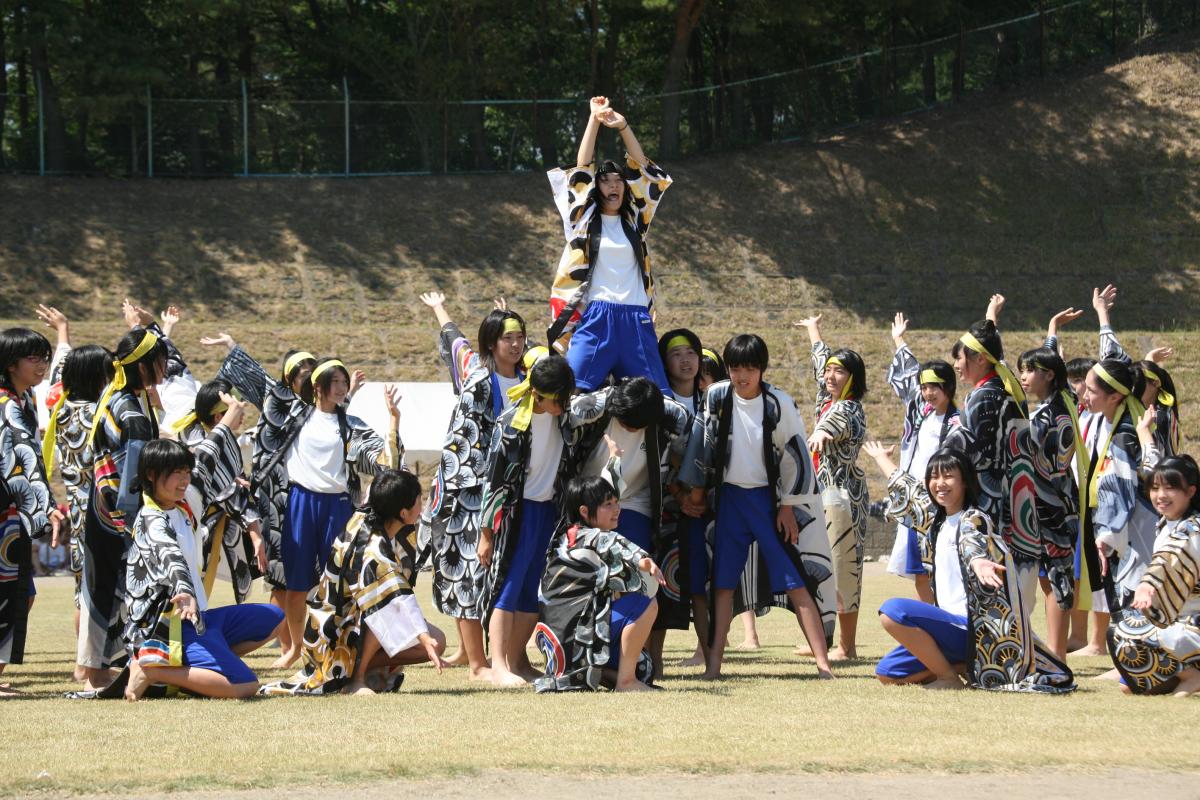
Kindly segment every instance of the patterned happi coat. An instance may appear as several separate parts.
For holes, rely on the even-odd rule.
[[[692,570],[701,570],[701,563],[711,563],[711,555],[706,541],[705,553],[692,553],[690,549],[689,530],[694,518],[684,514],[678,502],[672,494],[664,492],[662,499],[662,507],[654,556],[663,573],[665,581],[657,595],[658,611],[654,624],[654,630],[678,629],[687,630],[693,617],[689,588]],[[684,453],[676,454],[671,450],[663,477],[663,487],[678,482]],[[689,439],[696,416],[702,416],[704,392],[697,388],[689,405],[684,406],[689,415]],[[702,519],[707,527],[716,520],[710,512],[706,512]],[[741,597],[746,592],[739,592],[734,597]],[[686,440],[682,449],[686,453]],[[745,605],[738,612],[745,610]]]
[[[262,521],[262,534],[267,544],[269,560],[267,582],[274,589],[285,588],[282,558],[281,541],[289,489],[286,461],[287,451],[314,409],[287,386],[271,377],[259,363],[238,345],[227,356],[218,373],[242,393],[243,399],[253,404],[262,414],[252,434],[253,441],[251,481],[258,515]],[[345,450],[351,502],[356,505],[363,502],[359,472],[372,476],[385,467],[403,466],[403,446],[398,434],[393,442],[385,442],[365,421],[338,410]]]
[[[207,431],[199,422],[180,432],[180,439],[193,453],[195,462],[188,494],[192,507],[199,511],[198,531],[203,545],[205,591],[211,594],[219,562],[223,556],[232,583],[236,604],[246,602],[253,579],[261,576],[256,561],[254,548],[248,529],[251,524],[259,519],[249,487],[239,482],[243,477],[243,460],[236,433],[222,423]]]
[[[918,442],[919,432],[928,419],[936,413],[934,407],[923,400],[920,390],[920,363],[907,345],[902,345],[896,352],[887,372],[887,380],[897,397],[905,402],[905,420],[900,447],[900,465],[908,472],[915,456]],[[951,430],[960,424],[960,413],[950,397],[951,403],[941,422],[942,428],[938,441],[944,441]],[[920,480],[924,478],[922,474],[914,476]]]
[[[1158,451],[1165,457],[1178,454],[1182,444],[1182,434],[1177,413],[1172,407],[1156,402],[1149,406],[1155,414],[1152,429],[1154,443]],[[1123,347],[1110,326],[1101,326],[1099,336],[1099,356],[1101,360],[1111,358],[1131,363],[1133,359]]]
[[[81,626],[81,644],[77,656],[80,664],[96,669],[124,663],[126,653],[122,613],[126,576],[126,556],[133,524],[142,505],[142,488],[137,477],[141,451],[147,442],[158,437],[157,421],[140,396],[127,389],[114,393],[102,418],[93,421],[97,428],[92,445],[93,459],[93,483],[86,513],[83,546],[84,555],[80,594]]]
[[[791,507],[800,532],[797,544],[782,543],[785,551],[802,576],[806,587],[820,611],[827,640],[831,641],[836,618],[837,592],[822,503],[803,423],[790,396],[764,381],[761,385],[764,400],[763,457],[776,508],[781,504]],[[695,419],[679,479],[689,486],[720,490],[732,449],[733,390],[729,380],[713,383],[705,393],[703,416]],[[775,595],[770,591],[769,577],[757,548],[752,546],[742,584],[746,596],[740,599],[741,607],[759,610],[773,606],[791,608],[786,594]],[[718,491],[713,493],[714,516]],[[740,601],[735,597],[735,610]]]
[[[23,660],[28,614],[29,591],[32,578],[32,540],[47,535],[51,529],[49,516],[55,506],[42,460],[38,437],[34,395],[31,389],[19,397],[10,389],[0,386],[0,663],[21,664]]]
[[[857,463],[858,455],[866,435],[867,429],[864,408],[858,400],[835,400],[824,387],[824,371],[832,350],[823,341],[812,344],[811,361],[817,387],[815,432],[825,432],[833,437],[815,457],[818,483],[822,489],[837,489],[845,492],[849,503],[849,525],[844,528],[844,513],[841,521],[826,507],[827,523],[835,527],[827,533],[837,569],[838,590],[843,599],[843,611],[847,613],[858,611],[861,594],[862,568],[869,500],[865,475]]]
[[[603,669],[610,659],[613,648],[620,649],[620,642],[611,641],[610,630],[613,594],[638,592],[653,597],[658,587],[657,583],[640,569],[640,561],[650,555],[617,532],[572,525],[552,539],[546,570],[541,581],[539,595],[539,622],[535,630],[535,639],[546,660],[545,675],[533,681],[536,692],[600,689]],[[644,650],[639,653],[635,673],[639,681],[649,683],[654,672],[650,654]]]
[[[967,597],[968,641],[973,654],[967,665],[969,684],[977,688],[994,690],[1051,693],[1064,693],[1076,689],[1071,670],[1046,649],[1034,636],[1027,613],[1021,613],[1019,580],[1010,549],[997,532],[990,516],[975,508],[967,508],[960,516],[956,533],[959,562]],[[898,469],[890,476],[887,517],[916,529],[921,545],[922,560],[936,588],[935,565],[936,539],[944,517],[920,481]],[[980,557],[1004,565],[1004,584],[1001,588],[984,587],[970,565]]]
[[[132,543],[127,555],[126,589],[124,638],[128,645],[130,658],[136,658],[141,666],[182,666],[182,620],[174,606],[173,598],[180,594],[200,597],[199,588],[193,584],[190,570],[167,512],[148,501],[139,512],[132,529]],[[187,505],[182,502],[179,506],[194,527],[196,517]],[[205,630],[203,614],[199,614],[194,628],[201,636]]]
[[[977,470],[981,491],[978,508],[992,519],[1018,563],[1038,562],[1042,556],[1042,545],[1038,528],[1036,502],[1037,494],[1032,441],[1024,408],[1008,394],[1000,377],[994,373],[967,393],[960,414],[960,427],[947,435],[946,444],[968,455]]]
[[[1074,606],[1074,571],[1075,549],[1079,531],[1079,491],[1072,468],[1075,461],[1076,443],[1082,432],[1077,430],[1071,411],[1075,403],[1074,397],[1064,392],[1057,392],[1033,411],[1029,421],[1029,430],[1037,496],[1036,508],[1041,548],[1041,562],[1059,605],[1066,610]]]
[[[428,630],[414,595],[417,527],[405,526],[390,538],[368,507],[366,513],[356,513],[334,544],[321,580],[309,599],[303,642],[303,667],[293,679],[262,686],[260,695],[325,695],[338,693],[351,679],[361,656],[367,628],[382,642],[415,644],[419,634]],[[402,671],[391,675],[387,691],[397,690],[403,678]]]
[[[1154,553],[1140,581],[1156,589],[1151,605],[1144,613],[1131,608],[1119,611],[1112,616],[1107,633],[1108,648],[1115,665],[1134,694],[1159,694],[1173,691],[1182,672],[1188,668],[1200,668],[1200,517],[1192,515],[1177,521],[1160,520]]]
[[[92,429],[95,401],[77,400],[68,397],[59,408],[55,429],[54,456],[65,490],[68,511],[70,566],[75,579],[75,604],[78,609],[83,556],[82,542],[87,505],[92,485],[92,453],[87,441]],[[61,391],[61,373],[64,361],[71,351],[70,345],[61,344],[56,348],[50,381]],[[53,405],[48,398],[47,403],[52,409]]]
[[[550,304],[551,317],[555,322],[548,333],[547,343],[551,346],[565,333],[572,331],[581,318],[598,252],[602,226],[602,217],[592,191],[597,181],[595,167],[589,166],[555,169],[548,172],[556,206],[562,219],[566,244],[551,287]],[[640,163],[627,155],[623,174],[632,212],[621,216],[622,227],[633,248],[650,308],[654,302],[654,282],[649,251],[644,240],[663,195],[672,182],[670,176],[653,162]]]
[[[457,399],[450,421],[439,462],[422,517],[419,539],[422,557],[427,549],[432,554],[434,606],[442,613],[454,618],[479,620],[483,615],[482,601],[487,570],[476,557],[489,441],[495,422],[505,405],[494,374],[456,326],[451,322],[443,327],[439,339],[439,352],[450,369],[451,380]]]

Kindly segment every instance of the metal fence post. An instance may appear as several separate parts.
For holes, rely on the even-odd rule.
[[[348,82],[345,76],[343,76],[344,114],[344,174],[348,177],[351,173],[351,144],[350,121],[350,96],[348,88]]]
[[[146,91],[146,103],[147,110],[146,114],[147,136],[147,177],[151,178],[154,177],[153,152],[153,130],[152,99],[151,88],[147,84]]]
[[[246,80],[241,78],[242,104],[243,162],[243,176],[249,176],[248,122],[248,96]]]
[[[36,79],[36,86],[38,97],[38,140],[39,162],[39,176],[45,176],[45,151],[44,110],[44,101],[42,87],[42,81],[41,70],[35,71]]]

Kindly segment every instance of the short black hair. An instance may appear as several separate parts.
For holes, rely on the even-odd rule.
[[[1154,467],[1149,480],[1145,483],[1147,492],[1156,484],[1161,484],[1174,489],[1185,490],[1189,487],[1200,487],[1200,467],[1191,455],[1177,455],[1164,458]],[[1194,513],[1200,512],[1200,489],[1191,499],[1189,510]]]
[[[480,324],[478,332],[478,352],[490,369],[495,370],[493,350],[496,344],[504,334],[505,320],[514,319],[520,324],[522,334],[527,336],[525,320],[516,312],[498,309],[493,309]]]
[[[941,359],[934,359],[920,364],[920,371],[922,373],[927,370],[932,371],[941,381],[940,385],[949,398],[951,407],[953,407],[957,388],[957,375],[952,365]],[[917,380],[920,382],[920,372]]]
[[[1069,381],[1081,381],[1085,379],[1087,374],[1097,362],[1095,358],[1081,357],[1066,361],[1065,366]]]
[[[723,358],[727,370],[736,367],[750,367],[765,372],[769,363],[769,356],[766,342],[758,334],[748,333],[736,335],[725,344]]]
[[[568,408],[576,386],[573,370],[565,358],[555,353],[551,353],[537,362],[530,371],[530,384],[538,393],[556,400],[563,409]]]
[[[1146,374],[1147,370],[1153,372],[1162,390],[1166,391],[1173,395],[1177,394],[1172,375],[1158,363],[1145,360],[1138,363],[1142,371],[1143,377],[1148,378]],[[1171,409],[1177,409],[1178,402]]]
[[[209,426],[213,424],[214,409],[221,401],[220,394],[230,394],[233,389],[232,384],[227,379],[217,378],[201,386],[197,393],[194,403],[194,410],[197,418],[204,425]]]
[[[693,395],[697,392],[703,365],[703,348],[699,337],[689,329],[683,328],[677,328],[666,332],[658,339],[658,352],[665,369],[669,350],[668,343],[680,337],[686,339],[689,347],[694,351],[698,359],[698,369],[694,380]]]
[[[643,429],[657,423],[663,416],[663,393],[655,383],[645,376],[625,377],[610,391],[606,405],[611,414],[622,424],[632,429]]]
[[[385,469],[374,478],[369,491],[368,505],[380,521],[384,521],[399,518],[401,512],[411,509],[418,501],[422,493],[419,479],[408,470]]]
[[[630,180],[629,171],[616,161],[610,159],[602,161],[595,174],[595,182],[591,192],[593,201],[598,208],[600,204],[600,177],[607,174],[617,174],[626,185],[623,191],[621,205],[618,213],[622,216],[632,215],[633,211],[632,193],[628,185]],[[597,213],[591,224],[597,226],[602,224],[601,215]]]
[[[849,373],[851,381],[849,399],[860,400],[867,392],[865,367],[862,357],[856,351],[849,349],[838,349],[830,354],[830,359],[837,359]]]
[[[344,366],[336,365],[322,371],[314,382],[314,390],[319,389],[322,395],[328,395],[334,374],[339,372],[343,375],[348,385],[349,385],[351,378],[349,371]],[[332,360],[341,360],[334,356],[323,358],[318,364]]]
[[[1120,359],[1103,359],[1094,366],[1101,367],[1118,383],[1130,389],[1130,395],[1139,399],[1144,391],[1145,387],[1145,378],[1139,366]],[[1097,384],[1104,393],[1108,395],[1120,392],[1101,377],[1097,376]]]
[[[580,514],[579,508],[584,507],[587,511],[587,515],[594,518],[597,508],[608,500],[618,496],[615,488],[600,476],[585,476],[571,479],[568,483],[564,495],[564,500],[567,517],[571,523],[579,523],[590,524]]]
[[[976,469],[968,456],[958,449],[951,447],[942,447],[933,454],[927,464],[925,472],[924,485],[927,491],[932,478],[944,471],[955,470],[959,471],[962,477],[965,491],[963,509],[977,505],[980,493],[980,486]]]
[[[1048,347],[1041,347],[1024,351],[1018,361],[1018,370],[1025,370],[1040,369],[1050,372],[1052,377],[1053,391],[1058,392],[1067,388],[1068,376],[1066,366],[1058,353]]]
[[[290,390],[294,381],[300,370],[307,366],[310,370],[316,367],[317,363],[316,358],[305,358],[294,364],[289,372],[281,373],[284,382]],[[290,358],[294,355],[305,351],[293,349],[286,352],[283,359],[283,365],[285,366]]]
[[[167,348],[160,338],[154,345],[135,362],[124,365],[126,389],[136,392],[145,388],[140,368],[145,365],[153,365],[160,361],[166,362],[167,354]],[[115,358],[121,360],[130,356],[143,342],[148,331],[145,327],[138,326],[133,328],[120,339],[115,350]]]
[[[97,401],[106,386],[114,377],[113,354],[98,344],[89,344],[70,350],[63,362],[61,376],[63,390],[69,392],[71,399],[92,402]]]
[[[705,350],[701,352],[700,373],[708,376],[713,382],[725,380],[729,377],[724,363],[720,354],[712,350]]]
[[[51,345],[43,334],[27,328],[15,327],[0,331],[0,384],[11,387],[10,369],[16,365],[22,358],[33,357],[42,357],[48,360],[51,354]]]
[[[143,491],[152,495],[154,482],[164,476],[177,471],[191,471],[195,464],[194,456],[188,448],[178,441],[169,439],[155,439],[146,443],[141,452],[138,467],[138,477]]]
[[[987,319],[975,322],[969,327],[967,332],[973,336],[988,352],[994,358],[998,361],[1004,359],[1003,347],[1000,335],[994,323]],[[960,340],[955,341],[952,350],[952,354],[956,359],[964,348],[974,352]]]

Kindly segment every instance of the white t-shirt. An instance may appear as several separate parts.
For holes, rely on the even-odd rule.
[[[513,405],[513,401],[508,397],[507,393],[509,389],[521,383],[521,378],[515,376],[511,378],[496,373],[497,384],[501,393],[502,402],[501,409],[506,410]]]
[[[924,482],[926,468],[931,457],[938,450],[945,414],[934,414],[928,416],[921,422],[918,432],[911,459],[907,470],[908,474],[915,477]]]
[[[596,261],[589,286],[588,301],[604,301],[617,304],[647,307],[649,303],[632,244],[626,235],[619,215],[601,215],[602,229]]]
[[[723,481],[744,488],[756,488],[768,485],[768,476],[763,457],[764,453],[762,424],[764,412],[764,401],[761,391],[755,399],[744,400],[733,391],[733,416],[731,428],[731,444],[730,461]]]
[[[937,605],[945,611],[965,617],[967,616],[967,600],[965,587],[963,581],[957,546],[958,524],[961,516],[961,512],[946,518],[939,530],[935,546],[934,562],[935,566],[935,585]]]
[[[288,451],[286,462],[289,480],[312,492],[330,494],[342,493],[348,490],[348,466],[345,461],[345,446],[342,440],[337,413],[327,413],[314,409]]]
[[[625,484],[625,490],[619,498],[622,510],[630,510],[649,516],[651,511],[650,504],[649,481],[644,430],[633,432],[627,430],[615,419],[611,419],[606,432],[624,452],[620,460],[622,480]],[[583,472],[585,476],[603,476],[609,457],[607,444],[602,439],[590,455]]]
[[[549,413],[534,413],[530,427],[531,439],[529,463],[526,468],[526,475],[523,494],[525,500],[542,502],[551,500],[554,495],[554,486],[561,459],[564,440],[558,429],[558,418]]]
[[[176,534],[178,543],[188,567],[196,594],[197,605],[200,611],[207,610],[207,601],[201,567],[203,563],[203,550],[200,538],[193,529],[187,514],[181,509],[176,507],[166,511],[169,522]]]

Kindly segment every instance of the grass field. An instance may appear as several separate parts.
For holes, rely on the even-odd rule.
[[[401,693],[373,698],[280,698],[242,702],[181,699],[129,703],[68,701],[57,696],[69,688],[73,650],[69,579],[40,580],[26,664],[5,674],[31,696],[0,705],[7,729],[0,742],[0,795],[38,791],[158,794],[163,791],[365,783],[370,781],[481,775],[489,770],[546,771],[577,777],[687,773],[924,773],[1029,772],[1042,769],[1098,774],[1131,762],[1200,770],[1194,746],[1197,703],[1166,698],[1126,698],[1114,683],[1089,679],[1109,666],[1106,658],[1074,661],[1081,689],[1068,697],[1049,697],[882,687],[873,678],[873,664],[888,648],[886,637],[868,612],[863,614],[859,660],[835,665],[840,681],[816,682],[813,665],[790,655],[799,634],[793,618],[777,610],[759,621],[764,648],[756,653],[730,653],[727,680],[714,686],[697,680],[698,668],[671,668],[662,693],[632,696],[605,693],[546,696],[478,687],[458,668],[439,676],[428,666],[411,668]],[[909,584],[872,566],[866,580],[864,609],[875,609],[886,596],[909,594]],[[671,632],[666,643],[670,663],[691,654],[691,634]],[[271,657],[270,647],[248,660],[261,675]],[[422,604],[437,625],[449,622],[433,611],[422,580]],[[228,586],[218,585],[218,602],[228,601]]]

